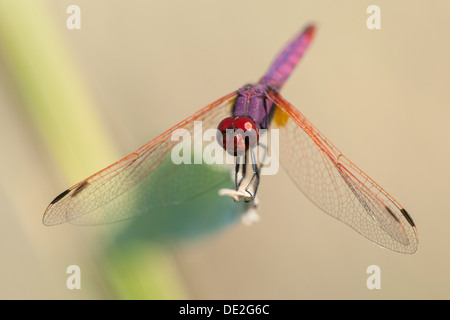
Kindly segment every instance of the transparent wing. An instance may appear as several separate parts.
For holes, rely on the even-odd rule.
[[[342,221],[372,241],[391,250],[404,253],[414,253],[418,247],[418,235],[414,222],[405,209],[391,196],[346,157],[327,139],[292,105],[276,93],[269,93],[269,98],[277,105],[273,121],[274,125],[280,129],[280,161],[287,171],[289,175],[301,191],[314,203],[326,213]]]
[[[202,121],[202,131],[209,128],[216,129],[219,122],[227,116],[231,115],[232,105],[236,97],[236,92],[232,92],[202,109],[190,117],[181,122],[129,155],[101,171],[76,184],[62,193],[53,200],[47,208],[43,217],[43,224],[52,225],[68,222],[87,225],[111,223],[129,218],[146,212],[154,208],[185,202],[221,184],[227,179],[231,181],[229,172],[217,171],[214,166],[197,164],[185,165],[175,165],[171,159],[171,151],[180,141],[172,141],[171,136],[178,129],[185,129],[193,138],[194,134],[194,121]]]

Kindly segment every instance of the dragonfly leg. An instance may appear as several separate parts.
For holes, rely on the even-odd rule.
[[[250,151],[246,151],[244,155],[240,157],[236,156],[236,162],[234,175],[235,181],[235,190],[224,189],[218,193],[221,195],[226,195],[232,197],[236,202],[243,198],[244,198],[246,203],[254,200],[259,186],[260,180],[260,170],[263,164],[258,164],[255,152],[252,148]],[[250,153],[252,169],[252,174],[249,180],[247,179],[248,183],[245,181],[245,188],[241,189],[242,184],[247,176],[247,172],[248,158],[249,157],[248,153]],[[241,157],[243,157],[243,163],[241,163]],[[263,148],[266,150],[266,147]]]
[[[241,157],[237,157],[236,159],[235,176],[235,190],[238,191],[242,183],[245,178],[246,174],[247,158],[247,150],[244,155],[244,161],[242,164],[242,170],[240,179],[238,178],[238,174],[240,170],[240,161]]]
[[[238,162],[236,158],[235,174],[235,188],[236,192],[238,189],[238,175],[240,168],[239,170],[240,165],[239,160]]]
[[[256,157],[254,151],[250,149],[250,154],[252,158],[252,164],[253,174],[250,180],[245,189],[246,192],[250,195],[250,199],[244,201],[248,202],[251,201],[255,198],[259,186],[260,180],[260,173],[259,175],[260,169],[256,161]],[[249,189],[252,185],[255,179],[256,179],[255,185],[254,189],[253,194],[249,191]]]
[[[262,155],[263,154],[260,161],[260,171],[266,160],[267,152],[267,145],[259,141],[258,146],[259,147],[263,149]],[[260,153],[258,148],[258,150],[258,156]]]

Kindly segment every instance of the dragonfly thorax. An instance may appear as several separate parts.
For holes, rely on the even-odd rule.
[[[234,103],[233,112],[233,117],[247,117],[253,120],[260,129],[267,129],[271,119],[273,103],[267,98],[268,90],[267,86],[260,84],[255,85],[247,85],[238,89],[238,95]]]

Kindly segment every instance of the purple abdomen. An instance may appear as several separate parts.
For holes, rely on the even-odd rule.
[[[259,83],[269,86],[277,91],[279,91],[303,55],[313,37],[315,30],[315,26],[308,26],[304,31],[290,42],[277,57],[265,75],[261,79]]]
[[[274,106],[267,98],[268,91],[279,91],[304,53],[313,37],[315,30],[315,26],[309,26],[299,35],[295,38],[285,47],[272,64],[267,72],[256,85],[246,85],[238,90],[238,96],[235,101],[233,111],[233,117],[249,117],[258,125],[260,129],[267,129],[273,114]]]

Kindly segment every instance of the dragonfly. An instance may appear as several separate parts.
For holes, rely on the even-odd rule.
[[[173,139],[174,133],[180,130],[194,134],[195,124],[201,122],[203,128],[214,128],[217,133],[216,143],[235,159],[230,171],[234,186],[229,189],[222,189],[222,195],[230,196],[234,201],[252,203],[257,201],[256,195],[262,178],[263,161],[255,155],[255,146],[262,146],[260,133],[266,130],[279,130],[279,154],[280,162],[298,189],[321,210],[346,224],[379,246],[401,253],[415,253],[418,248],[418,235],[416,226],[411,216],[401,204],[352,162],[295,107],[279,94],[280,90],[306,51],[314,36],[316,29],[314,25],[309,25],[293,38],[279,54],[258,83],[245,85],[208,105],[163,133],[129,155],[62,192],[47,207],[42,220],[45,225],[55,225],[67,222],[75,224],[105,224],[119,221],[150,212],[169,205],[186,202],[218,186],[217,176],[209,170],[192,164],[176,165],[171,160],[172,151],[179,141]],[[144,205],[135,205],[143,196],[146,200]]]

